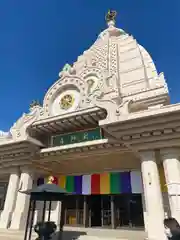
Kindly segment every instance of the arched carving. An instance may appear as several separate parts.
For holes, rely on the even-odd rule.
[[[74,89],[75,89],[78,91],[79,91],[81,98],[85,97],[86,93],[86,89],[88,88],[87,84],[78,76],[67,73],[63,75],[62,76],[48,91],[44,99],[43,108],[44,108],[45,116],[49,116],[52,115],[51,109],[53,102],[59,94],[65,90]],[[80,101],[79,104],[78,103],[77,108],[79,108]]]

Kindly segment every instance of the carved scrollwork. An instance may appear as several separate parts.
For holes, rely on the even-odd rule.
[[[109,101],[113,103],[116,103],[115,98],[118,97],[117,93],[117,89],[115,88],[115,84],[110,84],[110,82],[113,78],[115,80],[113,75],[110,75],[105,72],[104,75],[103,80],[100,86],[99,86],[92,92],[88,95],[88,99],[93,99],[97,101]]]
[[[10,131],[11,136],[12,134],[12,139],[17,140],[21,138],[23,139],[27,137],[27,133],[26,131],[28,126],[32,124],[33,122],[37,120],[42,116],[44,112],[42,107],[40,105],[30,106],[30,112],[28,114],[24,113],[11,128]]]
[[[59,74],[59,77],[70,76],[68,75],[76,74],[76,71],[74,67],[69,64],[65,64],[65,65],[62,70]]]
[[[131,100],[124,100],[126,101],[122,101],[122,103],[117,107],[116,111],[116,115],[118,116],[128,114],[130,111],[130,105],[134,102]]]
[[[116,86],[117,81],[116,80],[116,76],[108,73],[105,71],[106,72],[101,73],[103,77],[102,78],[101,84],[97,85],[97,86],[93,91],[89,91],[86,97],[86,101],[85,101],[88,105],[90,104],[93,106],[95,106],[106,109],[109,118],[116,117],[116,110],[118,107],[118,106],[122,101],[122,100],[118,92],[118,90]]]

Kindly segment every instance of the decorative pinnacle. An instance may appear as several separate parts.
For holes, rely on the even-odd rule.
[[[33,100],[31,104],[30,103],[30,108],[32,108],[36,106],[40,106],[40,104],[38,100]]]
[[[106,23],[107,21],[108,26],[111,26],[115,24],[117,13],[115,10],[108,10],[108,12],[105,17]]]

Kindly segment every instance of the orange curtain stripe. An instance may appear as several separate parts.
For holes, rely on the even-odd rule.
[[[66,185],[66,176],[60,176],[58,180],[58,184],[61,188],[65,189]]]
[[[110,174],[108,173],[102,173],[104,174],[100,174],[100,193],[103,194],[110,194]]]

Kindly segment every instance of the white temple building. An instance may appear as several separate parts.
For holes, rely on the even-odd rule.
[[[180,104],[170,104],[168,89],[163,73],[158,73],[150,55],[132,36],[115,26],[115,13],[110,11],[107,15],[107,29],[100,33],[98,38],[92,46],[82,54],[72,66],[67,64],[60,73],[58,79],[49,89],[45,95],[42,107],[38,102],[34,101],[31,105],[28,113],[22,115],[10,129],[8,133],[0,132],[0,205],[1,209],[0,222],[0,229],[24,229],[27,216],[29,197],[18,190],[29,190],[33,185],[43,183],[48,176],[54,176],[55,183],[76,194],[71,196],[66,207],[65,224],[72,227],[121,229],[125,227],[131,229],[142,228],[147,234],[149,239],[160,240],[166,239],[164,232],[163,219],[168,216],[174,216],[180,223]],[[53,220],[58,222],[61,206],[57,204],[53,211]],[[36,222],[40,209],[40,205],[36,211]]]

